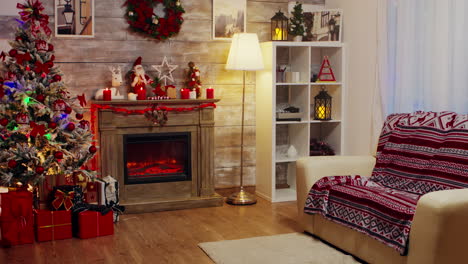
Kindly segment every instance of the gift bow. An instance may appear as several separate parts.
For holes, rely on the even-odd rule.
[[[50,72],[50,67],[51,69],[54,65],[51,59],[50,61],[49,61],[45,63],[41,63],[38,61],[35,62],[35,67],[34,71],[37,73],[41,73],[43,72],[47,74]]]
[[[30,133],[31,136],[36,137],[38,134],[42,136],[46,134],[45,127],[45,125],[41,125],[33,124],[32,126],[33,128],[31,132]]]
[[[15,57],[18,64],[22,65],[25,60],[26,62],[31,60],[32,58],[29,53],[24,53],[26,54],[17,54]]]
[[[55,198],[53,202],[52,203],[53,206],[57,211],[63,204],[65,208],[65,210],[69,210],[74,206],[73,201],[75,194],[74,190],[67,193],[66,193],[58,189],[57,189],[54,195]]]

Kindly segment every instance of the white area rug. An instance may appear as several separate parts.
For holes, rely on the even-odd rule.
[[[306,234],[296,233],[285,234],[272,236],[257,237],[245,239],[201,243],[198,245],[216,264],[259,264],[257,263],[280,264],[349,264],[360,263],[351,256],[343,253]]]

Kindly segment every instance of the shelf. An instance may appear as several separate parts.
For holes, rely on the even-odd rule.
[[[291,158],[283,156],[277,156],[276,163],[280,163],[295,162],[300,158],[302,158],[298,156],[298,157]]]
[[[310,122],[308,121],[276,121],[274,122],[278,125],[289,124],[306,124]]]
[[[308,83],[276,83],[277,86],[297,86],[304,85],[308,85]]]
[[[288,47],[323,47],[328,48],[332,47],[339,48],[344,46],[344,44],[340,42],[331,42],[327,41],[315,42],[311,42],[304,41],[300,42],[288,41],[271,41],[269,42],[273,44],[273,46],[279,47],[283,46]]]
[[[339,120],[327,120],[323,121],[319,120],[311,120],[310,122],[311,124],[315,124],[320,123],[320,124],[325,123],[340,123],[343,121]]]
[[[276,189],[276,195],[274,203],[275,202],[279,202],[296,201],[297,199],[296,194],[296,190],[291,188],[286,188],[288,189]]]
[[[340,86],[343,84],[340,82],[313,82],[309,84],[312,86],[331,86],[333,85]]]

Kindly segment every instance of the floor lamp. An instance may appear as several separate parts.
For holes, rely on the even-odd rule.
[[[264,69],[262,54],[257,35],[254,33],[238,33],[233,36],[226,67],[229,70],[243,70],[242,110],[241,137],[241,148],[240,171],[240,191],[233,194],[227,198],[227,203],[235,205],[248,205],[256,203],[255,195],[250,194],[244,190],[243,181],[243,168],[244,124],[245,93],[245,83],[246,71],[254,71]]]

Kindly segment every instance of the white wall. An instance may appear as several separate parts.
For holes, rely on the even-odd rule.
[[[24,1],[18,0],[0,0],[0,16],[13,16],[17,15],[19,10],[16,7],[17,3],[20,2],[20,3]]]
[[[375,82],[376,71],[375,66],[377,50],[377,36],[376,32],[377,22],[377,1],[373,0],[326,0],[326,4],[327,8],[339,8],[343,10],[343,40],[346,45],[347,77],[347,87],[348,91],[346,116],[347,120],[347,125],[345,129],[345,147],[348,153],[352,155],[364,155],[371,154],[371,128],[372,98],[375,87]]]

